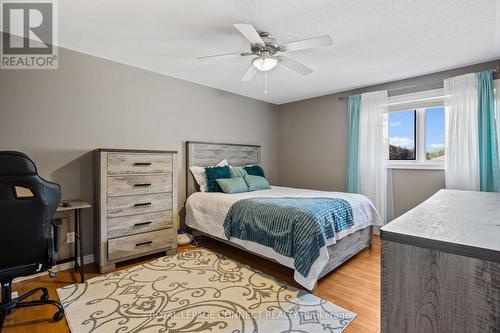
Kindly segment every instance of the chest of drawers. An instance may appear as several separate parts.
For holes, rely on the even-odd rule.
[[[500,223],[500,193],[448,190],[442,190],[423,203],[381,228],[382,245],[381,264],[381,333],[387,333],[441,333],[462,332],[473,333],[500,332]]]
[[[96,257],[101,274],[114,269],[117,262],[123,261],[158,252],[175,253],[176,245],[177,188],[175,172],[176,168],[176,151],[150,151],[99,149],[94,151],[94,165],[95,249]]]

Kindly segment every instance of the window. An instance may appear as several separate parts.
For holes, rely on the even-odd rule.
[[[409,110],[405,111],[398,111],[389,113],[389,160],[416,160],[416,154],[415,134],[416,130],[416,110]]]
[[[425,112],[425,156],[426,160],[431,161],[444,161],[445,155],[445,115],[443,107],[436,107],[432,108],[427,108]]]
[[[390,110],[388,120],[389,150],[389,167],[396,168],[418,168],[443,169],[445,157],[445,115],[444,106],[432,105],[433,106],[401,110],[395,110],[394,106]]]

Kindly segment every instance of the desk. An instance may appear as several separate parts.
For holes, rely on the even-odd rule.
[[[74,230],[75,234],[74,251],[74,265],[75,270],[79,271],[81,279],[81,283],[84,283],[84,272],[83,249],[83,244],[81,216],[81,210],[86,208],[90,208],[91,206],[88,202],[73,200],[75,201],[62,201],[56,211],[59,212],[74,210],[75,212],[75,223]],[[62,205],[68,203],[68,206],[64,206]],[[79,256],[80,262],[77,261]]]

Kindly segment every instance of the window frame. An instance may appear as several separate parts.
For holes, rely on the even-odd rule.
[[[389,98],[389,103],[390,107],[388,113],[388,118],[390,113],[407,111],[411,110],[415,110],[415,126],[414,130],[415,142],[415,160],[390,160],[388,155],[387,162],[387,168],[392,169],[413,169],[436,170],[445,170],[445,161],[426,160],[426,110],[435,107],[444,107],[444,98],[442,94],[442,89],[438,89],[416,94],[411,94]],[[387,147],[389,147],[389,126],[387,126]],[[417,97],[417,105],[411,105],[411,101]],[[428,98],[429,102],[424,101]]]

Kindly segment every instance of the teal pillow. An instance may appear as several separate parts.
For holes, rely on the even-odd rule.
[[[244,177],[248,174],[247,173],[243,167],[231,167],[231,177]]]
[[[271,188],[271,187],[267,180],[263,177],[259,176],[247,175],[244,179],[250,191],[269,189]]]
[[[249,190],[248,186],[243,177],[232,177],[234,178],[222,179],[217,179],[217,183],[224,193],[226,193],[230,194],[235,193],[248,192]]]
[[[217,182],[217,179],[227,178],[231,178],[230,167],[228,166],[223,166],[219,167],[209,167],[205,168],[205,173],[207,184],[207,192],[222,192],[222,191]]]
[[[265,179],[265,174],[263,168],[259,165],[252,165],[248,166],[245,166],[244,169],[248,174],[249,175],[264,177]]]

